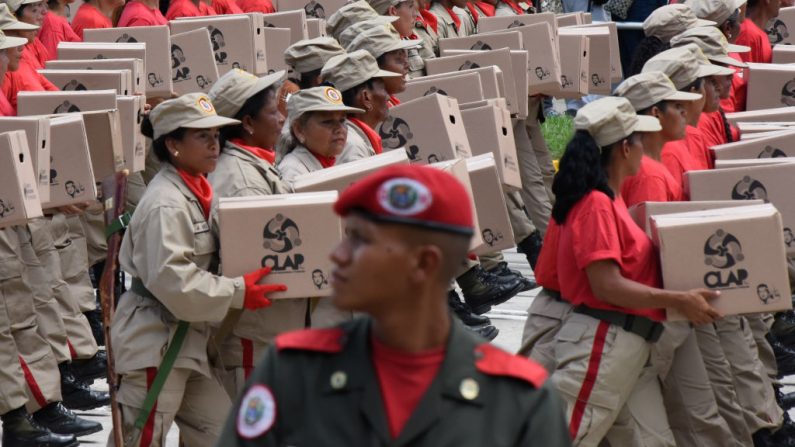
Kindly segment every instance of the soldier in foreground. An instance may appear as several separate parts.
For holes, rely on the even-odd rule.
[[[472,334],[450,316],[446,301],[448,285],[466,255],[473,229],[473,214],[464,187],[449,174],[430,167],[402,166],[382,170],[354,184],[341,194],[334,211],[346,218],[346,237],[330,256],[336,266],[332,279],[334,305],[342,309],[369,314],[333,328],[296,331],[278,336],[231,411],[218,446],[295,446],[388,445],[436,446],[571,446],[559,397],[548,383],[544,367],[500,350]]]

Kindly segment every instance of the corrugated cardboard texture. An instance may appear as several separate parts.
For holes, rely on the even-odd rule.
[[[28,219],[43,216],[31,157],[27,145],[27,139],[23,131],[13,131],[0,134],[0,165],[4,167],[4,175],[0,176],[0,228],[23,223]]]

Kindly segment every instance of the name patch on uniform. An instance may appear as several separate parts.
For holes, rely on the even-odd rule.
[[[252,439],[263,435],[274,425],[276,413],[276,404],[272,393],[268,387],[259,384],[251,387],[242,399],[237,415],[237,431],[239,436],[245,439]]]
[[[210,230],[209,225],[207,222],[195,222],[194,224],[193,222],[194,230],[194,234],[197,234],[207,232]]]

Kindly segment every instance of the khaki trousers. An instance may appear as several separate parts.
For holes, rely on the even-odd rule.
[[[772,347],[765,337],[767,335],[773,322],[773,314],[749,314],[744,316],[749,325],[756,347],[758,356],[767,375],[773,384],[778,382],[778,369],[774,353]]]
[[[78,216],[83,229],[87,248],[87,257],[88,265],[92,266],[106,259],[107,255],[107,242],[105,238],[105,233],[104,212],[100,207],[99,209],[88,209],[82,214]]]
[[[60,257],[63,277],[69,288],[81,312],[88,312],[96,309],[96,294],[90,279],[87,242],[85,233],[79,216],[72,216],[54,215],[52,222],[54,241]],[[57,231],[65,224],[66,232]],[[61,219],[65,220],[61,224]]]
[[[530,138],[549,198],[550,202],[554,202],[554,195],[552,191],[552,183],[554,178],[555,172],[552,156],[547,146],[541,130],[541,122],[543,106],[543,98],[530,96],[528,99],[528,117],[525,122],[527,131]]]
[[[11,328],[11,323],[5,305],[0,305],[0,415],[21,407],[27,403],[26,386],[23,372],[19,360],[19,356]],[[14,273],[10,265],[0,261],[0,282],[13,277]],[[5,303],[5,295],[2,295],[2,302]]]
[[[231,334],[221,347],[217,364],[214,370],[230,399],[235,402],[238,394],[242,391],[249,376],[263,358],[270,344],[259,342],[255,340],[244,340]]]
[[[549,196],[539,164],[536,151],[531,142],[526,125],[526,120],[513,119],[513,129],[522,184],[521,197],[533,224],[543,236],[546,230],[551,213],[551,204]]]
[[[543,288],[534,299],[528,309],[528,316],[523,331],[521,348],[517,354],[531,358],[546,368],[551,374],[556,369],[555,350],[556,343],[555,339],[564,319],[572,312],[572,306],[566,302],[553,298],[553,292]]]
[[[157,447],[166,445],[166,437],[173,422],[179,427],[181,440],[186,447],[207,447],[215,445],[232,403],[220,383],[214,378],[207,377],[195,371],[182,368],[174,368],[170,373],[158,398],[155,409],[133,445],[143,447],[151,446]],[[133,432],[134,423],[154,375],[155,367],[123,375],[118,393],[118,399],[121,409],[125,436]],[[111,432],[108,445],[114,446],[113,437]]]

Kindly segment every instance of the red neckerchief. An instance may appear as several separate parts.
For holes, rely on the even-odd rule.
[[[383,152],[382,143],[382,139],[369,125],[362,121],[356,118],[349,117],[348,119],[355,125],[361,129],[365,134],[370,142],[376,154],[380,154]]]
[[[476,1],[475,4],[487,17],[494,17],[496,9],[496,7],[495,6],[485,2],[481,1]],[[470,5],[469,3],[468,6]]]
[[[241,148],[250,152],[257,157],[266,161],[268,161],[271,165],[275,164],[275,154],[272,150],[251,146],[246,145],[241,139],[235,138],[230,141]]]
[[[203,210],[206,219],[209,219],[210,209],[213,193],[211,185],[205,176],[201,175],[197,176],[191,175],[180,169],[176,170],[188,188],[194,195],[199,202]]]
[[[457,15],[451,8],[443,7],[447,11],[453,22],[456,32],[458,32],[460,28],[461,24],[460,18]]]
[[[333,157],[328,157],[315,153],[316,152],[308,151],[319,161],[323,168],[328,168],[334,166],[336,161],[336,157],[332,156]]]
[[[518,15],[522,15],[526,13],[519,5],[512,0],[501,0],[505,3],[511,7]]]
[[[473,18],[474,24],[477,25],[479,18],[479,14],[476,8],[475,8],[470,1],[466,5],[468,10],[469,10]]]
[[[393,95],[389,95],[388,102],[388,107],[391,108],[393,107],[401,104],[401,101]]]
[[[427,10],[423,9],[419,11],[421,16],[418,18],[418,22],[422,23],[423,27],[430,26],[436,34],[438,31],[438,18],[434,14]]]

